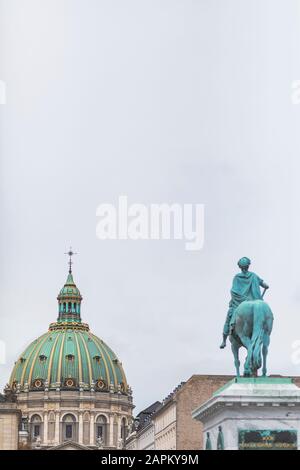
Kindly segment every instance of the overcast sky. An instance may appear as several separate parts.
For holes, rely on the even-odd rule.
[[[89,323],[92,331],[110,345],[122,362],[129,382],[133,389],[136,411],[165,396],[180,382],[195,374],[232,374],[234,369],[230,348],[219,349],[233,275],[237,272],[236,261],[242,256],[251,257],[253,270],[271,286],[265,297],[273,310],[275,319],[268,360],[268,373],[300,375],[300,366],[291,361],[292,342],[300,339],[300,107],[291,102],[291,82],[300,79],[300,2],[295,0],[0,0],[0,79],[6,81],[7,103],[0,106],[1,196],[0,338],[7,346],[6,364],[0,365],[1,387],[7,382],[14,362],[27,344],[45,331],[57,315],[57,295],[67,276],[67,260],[64,253],[71,244],[78,253],[74,262],[74,278],[83,295],[82,318]],[[130,203],[205,203],[205,243],[202,251],[185,251],[183,241],[101,241],[96,238],[96,208],[103,202],[115,204],[121,194],[127,195]]]

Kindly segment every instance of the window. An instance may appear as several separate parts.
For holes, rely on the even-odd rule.
[[[72,439],[73,429],[73,428],[72,424],[66,424],[66,438],[68,439]]]
[[[107,421],[105,416],[101,415],[97,417],[96,424],[96,439],[102,439],[103,445],[106,445],[107,437]]]
[[[127,425],[126,420],[127,419],[123,418],[121,424],[121,438],[124,444],[125,444],[126,439],[127,435]]]
[[[97,438],[103,438],[104,433],[103,430],[103,426],[101,425],[97,425]]]
[[[76,441],[77,437],[76,425],[76,421],[75,417],[71,414],[68,414],[63,417],[63,439],[66,440],[71,440]]]
[[[21,421],[20,426],[20,430],[23,431],[28,431],[28,418],[22,418]]]
[[[31,436],[31,439],[35,439],[34,440],[41,436],[42,432],[42,421],[40,416],[38,415],[33,415],[31,418],[30,423],[31,421],[31,428],[30,432]]]
[[[34,425],[34,437],[36,437],[40,436],[40,425]]]
[[[72,362],[73,362],[74,358],[74,355],[70,354],[66,355],[66,360]]]

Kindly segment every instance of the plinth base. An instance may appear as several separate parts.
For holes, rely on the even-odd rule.
[[[261,378],[236,378],[214,393],[213,397],[202,405],[192,413],[193,418],[203,422],[204,442],[206,449],[243,450],[275,450],[295,450],[300,448],[300,389],[288,378],[259,377]]]

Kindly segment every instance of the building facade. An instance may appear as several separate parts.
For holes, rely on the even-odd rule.
[[[138,414],[132,424],[131,431],[126,441],[126,450],[155,450],[155,432],[154,425],[152,419],[151,419],[153,415],[162,404],[158,401],[145,409]]]
[[[121,363],[110,347],[90,331],[89,326],[81,321],[81,293],[74,283],[71,264],[66,282],[58,296],[58,317],[55,323],[50,324],[48,331],[30,344],[16,361],[8,384],[5,389],[5,396],[14,396],[14,406],[18,414],[9,418],[14,422],[14,426],[7,421],[9,415],[4,422],[5,408],[10,406],[5,402],[0,402],[0,447],[5,448],[6,444],[1,441],[8,428],[15,434],[12,445],[19,448],[62,448],[119,449],[123,448],[131,421],[133,405],[131,389],[127,383],[126,377]],[[15,429],[16,415],[19,419],[19,431],[15,433]]]
[[[176,432],[177,428],[176,409],[176,400],[170,400],[162,406],[157,412],[153,418],[154,430],[155,449],[160,450],[176,450]]]
[[[0,395],[0,449],[11,450],[16,450],[18,447],[18,433],[20,422],[21,414],[17,407],[16,403],[8,396]]]

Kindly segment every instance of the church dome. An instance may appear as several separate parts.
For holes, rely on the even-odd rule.
[[[58,317],[56,323],[51,323],[47,332],[32,342],[25,350],[16,362],[10,378],[10,387],[16,391],[53,390],[91,390],[97,392],[108,392],[126,394],[130,392],[121,363],[109,346],[91,332],[88,325],[81,322],[81,295],[73,280],[70,259],[70,268],[66,283],[58,295]]]

